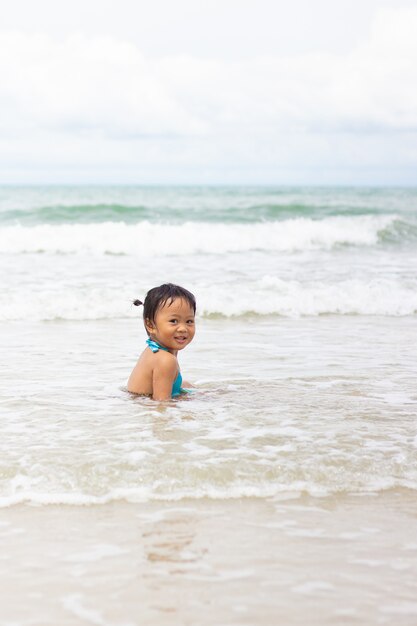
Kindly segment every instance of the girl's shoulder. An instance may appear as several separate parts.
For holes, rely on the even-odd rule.
[[[151,356],[154,360],[154,362],[163,363],[177,363],[177,359],[175,355],[170,352],[161,350],[158,351],[154,353],[150,352]]]
[[[154,352],[147,347],[144,351],[143,354],[148,362],[162,364],[177,364],[177,357],[169,351],[165,350],[159,350]]]
[[[179,368],[177,359],[175,355],[169,352],[160,350],[160,351],[151,354],[149,362],[147,361],[152,372],[154,376],[171,379],[175,378]]]

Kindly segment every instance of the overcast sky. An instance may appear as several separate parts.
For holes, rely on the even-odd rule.
[[[417,184],[417,1],[339,0],[156,0],[146,3],[139,0],[74,0],[70,2],[15,0],[2,10],[0,26],[0,183],[156,183],[345,184]]]

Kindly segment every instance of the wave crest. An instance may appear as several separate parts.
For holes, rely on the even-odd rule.
[[[319,220],[303,218],[248,224],[233,224],[186,222],[180,225],[174,224],[153,223],[145,221],[130,225],[122,222],[105,222],[98,224],[67,224],[53,225],[47,224],[30,227],[18,225],[5,227],[0,230],[0,253],[12,254],[27,253],[70,254],[103,254],[130,255],[144,257],[151,255],[158,256],[204,254],[218,254],[256,250],[268,252],[292,252],[310,250],[328,250],[338,246],[375,246],[395,224],[396,216],[392,215],[376,216],[372,214],[352,217],[335,216]]]
[[[268,316],[272,315],[289,317],[314,316],[327,314],[342,315],[372,315],[401,316],[414,315],[417,311],[417,284],[407,281],[383,278],[345,280],[337,283],[327,283],[319,281],[304,283],[294,280],[285,281],[275,276],[265,275],[241,293],[235,291],[234,298],[229,297],[234,285],[197,286],[194,291],[197,297],[199,316],[204,318],[221,317]],[[56,287],[53,298],[49,289],[27,293],[20,290],[6,294],[0,300],[0,321],[22,320],[43,321],[60,319],[71,320],[121,319],[138,317],[138,312],[132,305],[133,294],[126,288],[95,287],[89,291],[82,287]]]

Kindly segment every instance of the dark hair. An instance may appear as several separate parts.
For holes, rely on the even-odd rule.
[[[171,283],[167,283],[151,289],[147,293],[144,303],[139,300],[134,300],[133,304],[136,306],[144,305],[143,314],[144,323],[147,320],[154,322],[157,311],[167,303],[171,304],[174,300],[179,298],[184,300],[188,303],[195,313],[196,311],[196,301],[194,295],[183,287]]]

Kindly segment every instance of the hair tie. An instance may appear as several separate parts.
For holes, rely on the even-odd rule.
[[[138,299],[137,299],[133,301],[133,305],[138,306],[143,305],[143,302]]]

